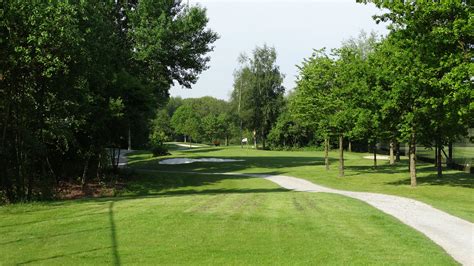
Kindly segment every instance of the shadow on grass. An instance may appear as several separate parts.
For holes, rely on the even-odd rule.
[[[116,234],[116,229],[114,217],[113,208],[114,203],[113,201],[109,203],[108,213],[110,226],[111,234],[111,242],[112,246],[111,246],[113,257],[113,261],[114,265],[120,265],[120,259],[117,248],[118,246]]]
[[[277,192],[288,191],[284,189],[262,189],[256,188],[249,189],[245,188],[241,189],[200,189],[200,187],[212,185],[223,181],[224,180],[250,179],[256,177],[240,175],[230,175],[185,173],[185,171],[167,171],[153,170],[136,170],[137,176],[128,183],[124,193],[118,197],[154,196],[152,195],[162,196],[198,194],[202,195],[205,194],[210,195],[222,193],[254,193]],[[277,172],[273,172],[269,173],[265,173],[262,175],[271,175],[280,174]]]
[[[353,176],[362,174],[375,173],[391,174],[395,174],[408,171],[408,160],[403,160],[398,162],[394,165],[389,165],[388,163],[384,162],[374,167],[373,164],[357,165],[346,165],[345,168],[349,173],[351,172],[353,173],[346,176]],[[428,167],[419,166],[418,169],[419,171],[423,171],[423,169]]]
[[[437,174],[430,174],[426,176],[421,176],[417,177],[417,184],[420,185],[446,186],[471,188],[474,188],[474,175],[466,173],[460,172],[450,172],[448,173],[444,173],[442,177],[438,177]],[[393,185],[410,185],[410,178],[406,179],[388,183],[386,184]]]
[[[200,162],[187,164],[173,165],[161,165],[158,163],[161,159],[131,160],[129,163],[132,169],[150,169],[164,171],[171,171],[175,170],[193,172],[234,172],[254,168],[269,168],[273,169],[288,168],[306,166],[324,166],[324,157],[319,157],[275,156],[268,157],[264,156],[216,156],[220,158],[226,158],[240,160],[235,162],[222,162],[218,163],[206,162]],[[330,158],[330,163],[332,164],[338,160]],[[204,156],[199,156],[199,158],[207,158]]]
[[[26,242],[34,240],[48,240],[52,238],[63,236],[74,236],[78,234],[92,232],[97,232],[103,230],[110,229],[107,227],[99,227],[97,228],[85,229],[72,231],[65,233],[53,234],[49,234],[46,236],[29,236],[26,238],[22,238],[5,242],[0,242],[0,246],[4,245],[8,245],[14,243],[22,242]]]
[[[420,185],[447,186],[459,187],[474,188],[474,175],[462,172],[443,169],[443,173],[442,177],[438,177],[436,173],[436,169],[429,164],[424,163],[417,166],[417,183]],[[380,165],[375,169],[371,166],[347,166],[346,169],[348,170],[346,176],[354,176],[368,174],[375,174],[379,173],[388,174],[396,174],[405,173],[409,176],[408,164],[405,160],[392,166],[387,164]],[[410,178],[408,177],[401,180],[385,183],[388,185],[410,185]]]
[[[102,247],[100,248],[95,248],[82,251],[73,252],[56,255],[48,257],[38,258],[30,260],[25,261],[18,263],[18,265],[29,264],[33,263],[36,264],[44,264],[46,260],[51,260],[64,257],[73,257],[76,255],[80,255],[98,251],[103,250],[109,249],[111,247]]]
[[[60,221],[66,219],[70,219],[78,217],[82,218],[87,216],[88,218],[92,219],[96,217],[99,217],[104,214],[100,212],[95,212],[91,213],[79,213],[72,215],[63,216],[57,217],[53,216],[49,219],[42,218],[41,220],[37,220],[25,222],[18,222],[10,224],[1,225],[0,228],[15,227],[22,225],[31,225],[39,223],[56,221]],[[44,202],[50,206],[58,206],[54,208],[61,208],[63,207],[65,203],[74,202],[74,200],[68,200],[64,201]],[[42,211],[40,210],[36,211],[32,211],[24,212],[25,213],[38,213]],[[84,199],[78,199],[81,200],[86,200]]]

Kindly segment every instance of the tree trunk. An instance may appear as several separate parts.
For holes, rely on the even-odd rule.
[[[132,149],[131,146],[131,128],[129,124],[128,131],[128,150],[130,151]]]
[[[184,135],[184,143],[188,142],[187,141],[187,137],[188,136]]]
[[[390,143],[390,165],[394,165],[395,161],[394,156],[394,148],[395,144],[393,140],[391,140]]]
[[[242,125],[242,119],[240,119],[240,137],[241,149],[243,149],[243,143],[242,139],[243,141]],[[240,107],[239,109],[239,117],[240,115]],[[248,141],[247,139],[246,145],[248,145]],[[239,103],[240,105],[240,100]]]
[[[110,159],[112,161],[110,161],[112,165],[112,168],[115,169],[115,157],[116,159],[115,152],[115,148],[111,148],[109,151]]]
[[[410,154],[410,172],[411,186],[414,187],[417,185],[416,174],[416,136],[414,132],[411,135],[411,142],[409,154]]]
[[[256,130],[253,131],[254,139],[254,148],[257,149],[257,141],[256,134]]]
[[[228,137],[228,135],[225,135],[225,145],[228,146],[229,146]]]
[[[411,172],[411,147],[412,145],[411,140],[409,140],[408,145],[408,154],[406,152],[406,155],[408,155],[408,167],[408,171]]]
[[[7,130],[10,114],[10,109],[11,103],[9,100],[8,106],[5,113],[6,114],[4,122],[4,126],[2,132],[2,138],[1,142],[0,151],[4,151],[6,137],[7,135]],[[8,97],[7,99],[9,99]]]
[[[440,141],[438,141],[437,152],[437,173],[438,177],[442,177],[442,157],[441,153],[442,149]]]
[[[81,180],[81,184],[82,190],[84,190],[86,185],[87,171],[88,171],[90,156],[88,155],[85,161],[85,163],[82,176]]]
[[[378,168],[377,167],[377,149],[376,142],[374,139],[373,144],[373,155],[374,169]]]
[[[102,156],[100,152],[98,155],[98,159],[96,172],[96,176],[99,181],[101,176],[100,174],[102,165],[101,167]]]
[[[448,144],[448,154],[447,165],[450,167],[452,167],[453,163],[453,143],[450,141]]]
[[[325,145],[324,143],[325,149],[325,166],[326,170],[329,170],[329,160],[328,156],[329,148],[329,139],[327,136],[325,139]]]
[[[395,144],[396,150],[396,157],[395,161],[398,162],[400,162],[400,144],[397,140],[396,142],[396,146]]]
[[[117,173],[118,172],[118,168],[120,161],[121,150],[119,147],[118,149],[116,161],[116,165],[114,167],[114,171],[115,169],[114,173]]]
[[[339,137],[339,176],[342,177],[344,176],[344,157],[343,152],[344,154],[343,145],[343,137],[342,133]]]
[[[349,138],[348,145],[348,152],[352,152],[352,142]]]
[[[434,157],[434,167],[437,168],[438,166],[438,141],[435,142]]]

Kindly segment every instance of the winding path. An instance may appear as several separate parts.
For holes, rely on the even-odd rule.
[[[444,249],[450,255],[456,260],[463,265],[474,266],[474,224],[470,222],[441,211],[429,205],[416,200],[397,196],[366,192],[355,192],[328,188],[303,179],[289,176],[277,175],[250,174],[238,173],[214,173],[192,172],[170,171],[157,171],[164,172],[202,174],[260,177],[275,183],[284,188],[295,191],[318,193],[316,192],[332,193],[354,198],[365,202],[374,207],[392,216],[422,233]],[[127,162],[126,152],[124,152],[120,159],[121,165],[125,166]]]
[[[415,200],[402,197],[375,193],[361,192],[355,192],[332,189],[315,184],[303,179],[286,176],[265,176],[264,178],[273,182],[283,187],[291,190],[309,192],[322,192],[338,194],[361,200],[386,213],[396,218],[424,234],[440,246],[457,261],[464,265],[474,265],[474,224],[436,209],[429,205]]]
[[[273,182],[284,188],[295,191],[306,192],[320,192],[337,194],[357,199],[363,201],[376,208],[396,218],[402,222],[421,232],[444,249],[449,254],[460,263],[464,265],[474,265],[474,224],[439,210],[429,205],[416,200],[397,196],[365,192],[356,192],[333,189],[318,185],[304,179],[280,175],[245,174],[241,173],[213,173],[191,172],[180,172],[182,173],[224,175],[259,177]],[[169,172],[180,173],[179,171],[167,171]]]

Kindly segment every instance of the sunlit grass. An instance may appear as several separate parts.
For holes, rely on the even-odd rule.
[[[0,208],[0,260],[3,265],[21,264],[25,263],[73,265],[78,264],[208,264],[218,265],[227,264],[251,265],[270,264],[356,264],[363,265],[367,264],[454,265],[454,261],[440,248],[421,234],[362,202],[341,196],[319,193],[303,193],[287,191],[264,179],[213,175],[201,175],[161,173],[149,170],[138,171],[121,197],[23,205],[19,204]]]
[[[234,172],[283,174],[307,179],[316,183],[334,188],[358,191],[369,191],[403,196],[413,198],[427,203],[447,212],[473,222],[474,218],[474,175],[455,170],[444,170],[444,177],[438,178],[436,174],[436,170],[431,164],[418,161],[418,185],[415,189],[410,186],[408,167],[406,158],[402,157],[402,161],[391,167],[386,160],[378,160],[378,168],[373,170],[373,160],[363,158],[368,153],[345,153],[345,177],[339,177],[338,166],[338,154],[336,150],[330,153],[331,161],[330,171],[325,171],[323,152],[313,151],[268,151],[248,149],[241,149],[239,145],[230,147],[213,147],[197,148],[186,150],[174,150],[172,155],[167,157],[224,157],[245,160],[241,162],[237,162],[221,164],[217,163],[207,163],[203,162],[177,166],[165,165],[158,165],[158,159],[151,156],[148,152],[138,152],[130,156],[132,166],[139,168],[150,168],[169,171]]]

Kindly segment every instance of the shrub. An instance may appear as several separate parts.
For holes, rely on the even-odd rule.
[[[164,142],[166,140],[166,136],[164,132],[158,131],[156,131],[151,134],[150,139],[150,147],[154,158],[155,157],[168,155],[170,154]]]

